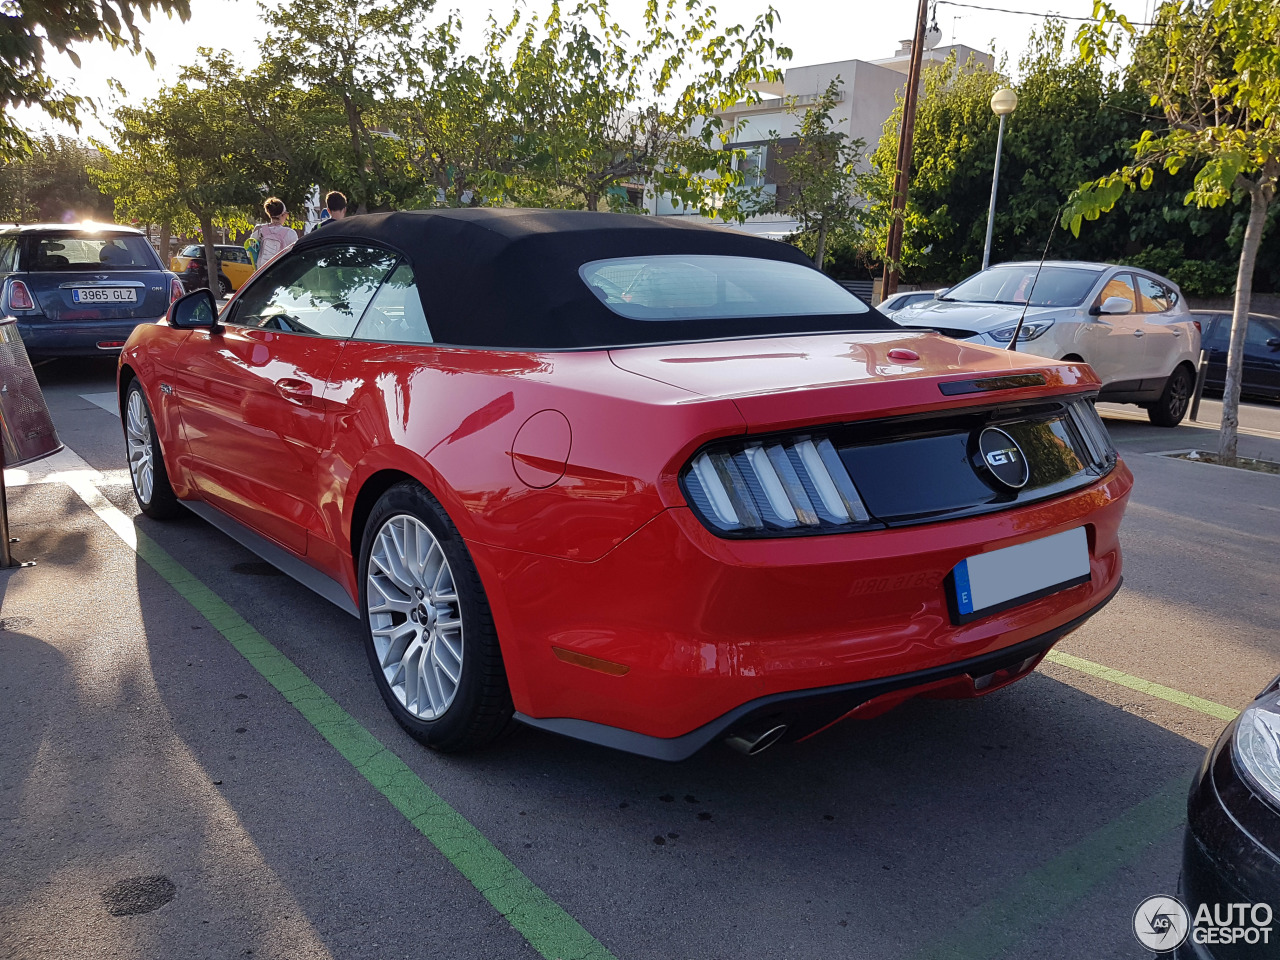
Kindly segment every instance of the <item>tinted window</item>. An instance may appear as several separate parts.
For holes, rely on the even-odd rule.
[[[189,245],[183,248],[179,256],[184,257],[195,257],[203,255],[203,247],[199,245]]]
[[[382,285],[364,313],[355,334],[355,339],[381,342],[432,343],[433,339],[423,310],[421,301],[410,266],[402,262]]]
[[[1246,344],[1253,348],[1250,352],[1262,352],[1270,349],[1267,345],[1267,341],[1280,335],[1275,328],[1264,321],[1256,318],[1251,318],[1248,325],[1246,336]]]
[[[0,272],[10,272],[16,270],[17,250],[17,241],[15,236],[0,237]]]
[[[1155,313],[1164,312],[1170,309],[1174,303],[1171,290],[1158,282],[1142,275],[1138,275],[1137,278],[1139,291],[1142,299],[1142,313]]]
[[[951,301],[1018,304],[1028,303],[1032,306],[1076,306],[1082,304],[1102,271],[1097,268],[1049,266],[1040,267],[1036,264],[1010,264],[990,268],[963,281],[951,289],[940,299]]]
[[[248,252],[242,248],[238,247],[218,247],[216,253],[223,262],[247,264],[251,263]]]
[[[868,312],[868,307],[830,278],[809,267],[794,263],[733,256],[676,255],[611,259],[590,262],[580,267],[579,275],[599,300],[617,315],[634,320],[730,319],[761,317],[852,315]]]
[[[27,269],[33,271],[82,270],[152,270],[160,268],[156,254],[144,237],[134,234],[111,234],[89,235],[69,233],[63,234],[32,234],[27,237]]]
[[[309,249],[274,262],[248,287],[237,302],[234,314],[228,321],[233,324],[331,338],[350,338],[359,319],[397,259],[396,255],[374,248],[350,245],[327,245]]]
[[[1126,300],[1129,305],[1129,312],[1135,312],[1137,308],[1137,300],[1131,276],[1127,274],[1117,274],[1106,283],[1096,302],[1099,307],[1109,299],[1118,298]]]

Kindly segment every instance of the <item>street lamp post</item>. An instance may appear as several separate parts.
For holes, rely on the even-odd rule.
[[[991,194],[982,265],[983,271],[989,266],[992,243],[993,227],[997,193],[1005,118],[1016,109],[1018,99],[1014,90],[1006,87],[999,90],[992,96],[990,103],[992,111],[999,117],[999,127]]]

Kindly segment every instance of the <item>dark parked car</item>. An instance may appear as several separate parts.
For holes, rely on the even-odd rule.
[[[1280,398],[1280,319],[1251,312],[1245,342],[1242,389],[1243,394],[1274,399]],[[1228,346],[1233,316],[1227,312],[1193,311],[1192,315],[1202,326],[1202,346],[1208,353],[1209,364],[1206,379],[1206,390],[1221,393],[1224,388]]]
[[[1209,752],[1192,788],[1189,800],[1180,895],[1187,910],[1187,937],[1174,955],[1180,960],[1229,960],[1274,957],[1280,954],[1280,930],[1276,930],[1280,903],[1280,681],[1278,677],[1223,733]]]
[[[39,356],[61,356],[118,353],[135,327],[164,317],[170,303],[184,293],[178,278],[166,269],[142,232],[128,227],[93,224],[40,224],[0,228],[0,316],[14,317],[28,354]]]

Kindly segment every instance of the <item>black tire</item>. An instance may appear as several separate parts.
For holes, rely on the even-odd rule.
[[[1178,426],[1188,411],[1194,386],[1194,380],[1191,372],[1185,365],[1179,365],[1168,379],[1160,398],[1147,408],[1149,419],[1154,425],[1171,428]]]
[[[219,298],[226,298],[233,292],[232,287],[228,279],[224,276],[220,275],[218,279],[218,294]]]
[[[128,387],[122,416],[126,439],[126,454],[130,468],[131,482],[139,508],[146,516],[159,520],[174,519],[182,513],[182,508],[171,486],[151,411],[140,382],[135,378]],[[131,431],[145,432],[149,438],[149,453],[151,472],[151,488],[149,497],[145,497],[139,487],[139,472],[135,467]],[[139,405],[135,411],[135,402]]]
[[[514,710],[493,618],[479,576],[460,534],[437,500],[419,484],[407,480],[390,488],[377,502],[363,530],[359,561],[360,610],[368,659],[378,690],[394,717],[409,734],[429,747],[442,752],[456,752],[480,748],[501,736],[511,725]],[[462,650],[460,673],[452,699],[436,717],[424,719],[425,710],[409,709],[403,664],[398,662],[390,640],[384,640],[390,666],[385,670],[375,640],[370,605],[370,569],[379,535],[391,522],[401,522],[408,517],[425,526],[443,553],[453,584],[457,608],[445,606],[451,619],[461,619],[459,642]],[[414,611],[415,623],[423,623],[416,615],[430,600],[425,598]],[[396,625],[404,624],[407,619],[403,613],[382,613],[388,618],[404,617]],[[398,692],[388,671],[401,679]],[[380,572],[380,582],[396,587]]]

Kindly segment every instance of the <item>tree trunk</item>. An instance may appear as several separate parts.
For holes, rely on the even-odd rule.
[[[1233,315],[1227,362],[1219,443],[1219,459],[1225,464],[1234,465],[1237,457],[1237,440],[1244,347],[1251,301],[1253,273],[1264,228],[1268,204],[1268,200],[1262,184],[1246,181],[1251,202],[1238,269]]]
[[[171,238],[171,226],[167,223],[160,225],[159,240],[158,242],[160,255],[165,270],[170,269],[171,250],[170,252]]]
[[[825,251],[828,228],[825,221],[818,227],[818,233],[815,254],[815,263],[819,270],[825,273],[824,265],[825,259]]]
[[[219,294],[218,277],[218,263],[215,250],[215,242],[211,215],[201,213],[199,217],[201,231],[205,255],[207,286],[214,294],[216,298]]]
[[[586,207],[588,211],[597,211],[598,207],[599,195],[594,192],[586,192],[585,197]]]

